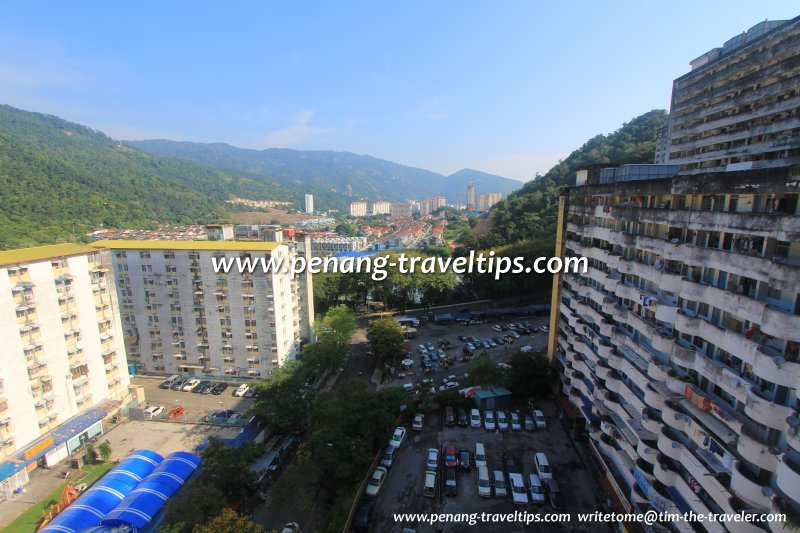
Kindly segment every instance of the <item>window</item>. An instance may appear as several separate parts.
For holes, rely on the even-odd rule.
[[[141,259],[150,259],[150,253],[148,252],[140,252],[140,254],[139,254]]]
[[[767,288],[767,297],[771,299],[777,300],[781,300],[782,294],[781,290],[770,286],[770,287]]]

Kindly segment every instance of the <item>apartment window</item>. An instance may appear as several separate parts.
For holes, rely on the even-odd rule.
[[[122,251],[118,251],[116,252],[115,253],[115,258],[120,259],[126,259],[126,252]]]
[[[166,252],[163,254],[163,258],[166,260],[174,260],[175,258],[175,257],[174,253],[170,252]]]
[[[139,254],[141,259],[150,259],[150,253],[148,252],[140,252],[140,254]]]
[[[778,300],[782,299],[782,291],[779,289],[770,286],[770,287],[767,288],[767,297],[771,299]]]

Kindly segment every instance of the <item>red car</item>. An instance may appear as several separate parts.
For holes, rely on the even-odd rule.
[[[443,454],[445,462],[445,466],[449,468],[451,467],[454,468],[459,464],[456,457],[456,453],[455,449],[453,445],[448,443],[443,446]]]

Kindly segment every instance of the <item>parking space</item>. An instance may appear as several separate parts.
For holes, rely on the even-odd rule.
[[[252,403],[252,398],[237,397],[232,395],[238,384],[232,385],[219,395],[187,392],[159,388],[159,384],[163,382],[163,377],[137,376],[132,378],[131,385],[144,386],[146,403],[150,405],[164,405],[166,412],[176,407],[183,407],[186,412],[186,418],[190,420],[198,420],[210,412],[229,410],[237,412],[246,413]]]
[[[527,483],[528,474],[535,473],[534,454],[544,452],[548,458],[563,494],[564,512],[573,514],[603,509],[605,499],[598,484],[577,453],[552,404],[543,404],[548,429],[529,431],[488,432],[483,428],[445,427],[436,415],[426,417],[423,432],[409,432],[396,457],[380,492],[374,501],[375,507],[371,531],[399,532],[404,527],[414,528],[417,532],[440,531],[439,527],[425,524],[395,522],[393,513],[512,513],[516,510],[546,513],[556,512],[549,504],[520,506],[514,504],[510,492],[506,498],[486,498],[478,496],[477,471],[474,465],[475,443],[484,444],[489,472],[503,469],[503,459],[506,453],[513,457]],[[449,443],[457,450],[466,447],[474,457],[470,471],[460,471],[457,475],[457,496],[443,495],[441,484],[436,498],[423,497],[423,488],[427,448],[437,448],[441,452],[442,446]],[[506,524],[482,524],[478,527],[485,531],[570,531],[581,530],[579,524],[544,524],[527,526]],[[465,531],[464,524],[450,524],[443,527],[443,531]]]
[[[438,383],[444,377],[450,374],[462,375],[465,371],[469,361],[462,360],[462,356],[464,341],[458,337],[475,337],[481,340],[487,340],[497,337],[501,337],[508,333],[495,331],[492,326],[520,322],[529,324],[532,334],[523,334],[511,344],[499,344],[493,348],[477,348],[475,354],[485,351],[497,362],[504,362],[523,347],[530,346],[533,351],[546,351],[548,334],[537,330],[542,326],[547,326],[549,317],[526,317],[524,318],[512,318],[495,322],[464,325],[456,323],[446,324],[427,323],[418,328],[416,337],[410,340],[413,356],[414,365],[411,373],[401,372],[392,379],[385,381],[384,386],[399,386],[432,377]],[[421,366],[421,353],[418,346],[430,343],[435,347],[443,340],[450,343],[450,348],[443,351],[455,361],[447,366],[440,365],[433,368],[427,374]]]
[[[132,451],[140,449],[150,449],[164,456],[179,451],[194,451],[195,447],[204,440],[212,436],[224,439],[233,438],[241,431],[241,427],[224,427],[205,424],[198,424],[149,420],[130,420],[117,424],[100,439],[108,441],[113,451],[111,460],[121,460],[128,456]]]

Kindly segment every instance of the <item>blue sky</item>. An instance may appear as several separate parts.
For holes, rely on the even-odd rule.
[[[689,61],[762,20],[793,18],[800,10],[796,2],[643,2],[302,2],[3,2],[0,6],[0,103],[57,115],[101,130],[118,139],[162,138],[225,143],[251,148],[283,147],[353,151],[446,173],[467,167],[525,180],[545,171],[593,135],[613,131],[633,117],[654,108],[668,108],[672,80],[688,71]]]

